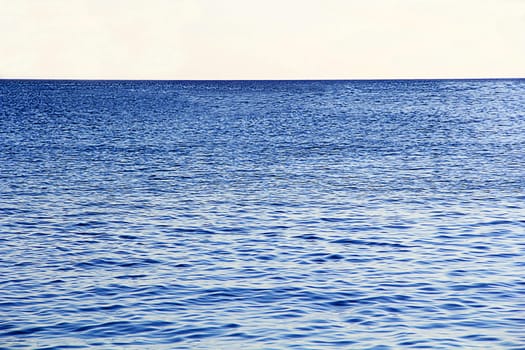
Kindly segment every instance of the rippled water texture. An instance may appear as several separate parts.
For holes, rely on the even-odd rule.
[[[2,348],[181,349],[427,349],[525,349],[525,80],[450,81],[142,82],[64,81],[16,81],[0,80],[0,343]]]

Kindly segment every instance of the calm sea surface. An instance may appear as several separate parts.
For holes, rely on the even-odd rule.
[[[0,348],[7,349],[383,349],[525,349],[525,80],[431,81],[238,81],[234,82],[126,81],[4,81],[0,81]]]

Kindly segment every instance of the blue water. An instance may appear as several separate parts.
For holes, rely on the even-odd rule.
[[[237,81],[233,82],[121,81],[2,81],[0,88],[0,348],[11,349],[338,349],[525,349],[525,80],[345,81]]]

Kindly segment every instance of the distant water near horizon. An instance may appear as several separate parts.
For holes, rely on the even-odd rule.
[[[74,81],[0,80],[0,349],[454,349],[525,349],[525,80],[283,81]]]

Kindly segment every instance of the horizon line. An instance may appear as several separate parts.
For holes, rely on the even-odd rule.
[[[455,77],[435,78],[425,78],[421,77],[415,78],[299,78],[285,79],[277,78],[263,79],[259,78],[251,79],[180,79],[160,78],[146,79],[124,78],[68,78],[62,77],[58,78],[50,77],[39,77],[35,78],[29,77],[14,77],[0,77],[0,81],[10,80],[25,81],[158,81],[197,82],[209,82],[222,81],[226,82],[243,81],[297,81],[375,81],[432,81],[455,80],[473,81],[478,80],[523,80],[525,77],[463,77],[459,78]]]

